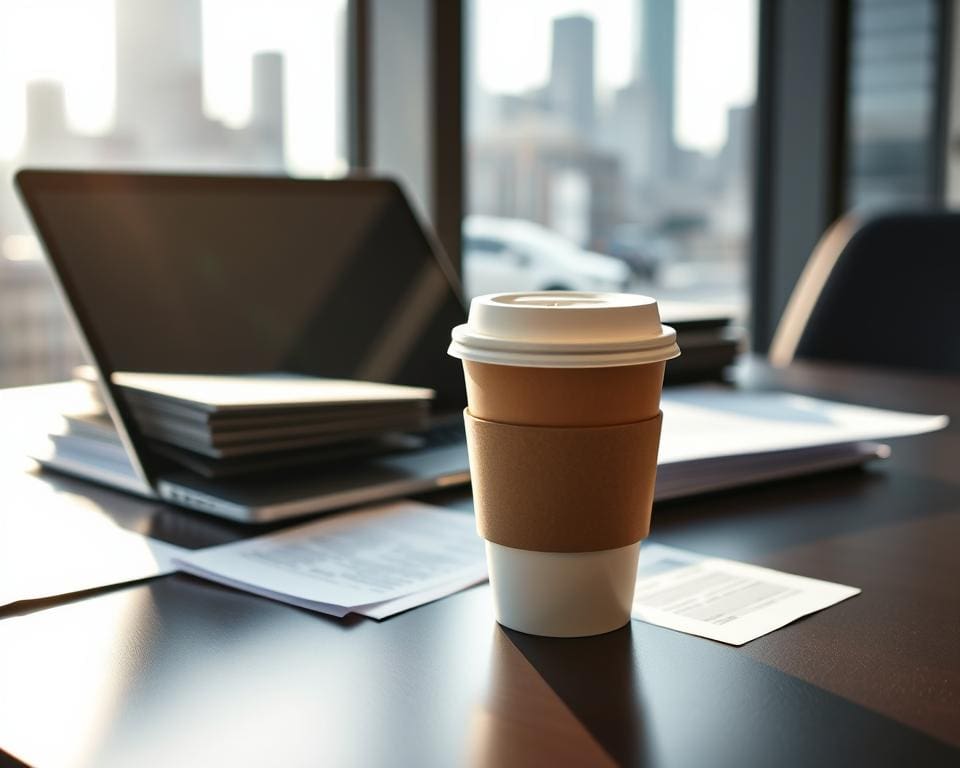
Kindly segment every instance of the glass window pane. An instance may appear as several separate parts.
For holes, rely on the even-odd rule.
[[[26,166],[144,169],[210,172],[289,173],[295,175],[334,175],[346,170],[345,87],[345,0],[5,0],[0,5],[0,218],[0,386],[63,379],[81,358],[74,332],[69,328],[25,213],[12,187],[14,169]]]
[[[749,0],[610,0],[603,2],[560,0],[514,3],[507,0],[470,0],[467,4],[467,70],[468,194],[463,266],[466,291],[472,295],[495,291],[549,288],[631,290],[669,299],[704,301],[744,307],[751,222],[750,188],[756,71],[757,1]],[[496,253],[480,244],[502,241],[505,247]]]
[[[855,0],[851,5],[850,34],[850,63],[847,99],[847,149],[845,183],[846,207],[861,210],[922,205],[934,202],[936,168],[939,152],[935,139],[939,24],[936,0]]]

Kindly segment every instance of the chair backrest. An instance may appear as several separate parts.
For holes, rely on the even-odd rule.
[[[839,361],[888,367],[901,367],[937,371],[960,372],[960,213],[938,211],[886,214],[861,222],[851,215],[841,219],[827,231],[815,249],[796,286],[780,322],[769,352],[774,365],[787,365],[793,358]]]

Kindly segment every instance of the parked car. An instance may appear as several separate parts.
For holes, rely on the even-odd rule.
[[[585,250],[545,227],[524,220],[472,215],[466,218],[464,225],[463,275],[466,291],[471,296],[504,291],[549,290],[624,290],[630,285],[631,269],[619,259]]]

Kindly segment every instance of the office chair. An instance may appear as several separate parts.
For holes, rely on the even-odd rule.
[[[782,366],[797,358],[960,373],[960,213],[930,211],[880,215],[863,221],[852,215],[844,216],[828,229],[814,250],[794,290],[774,336],[769,355],[772,364]]]

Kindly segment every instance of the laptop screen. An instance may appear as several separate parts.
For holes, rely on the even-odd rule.
[[[431,387],[436,390],[435,412],[450,413],[464,408],[465,398],[459,362],[446,354],[451,327],[464,321],[465,311],[446,258],[433,248],[397,184],[384,180],[303,180],[257,177],[202,177],[23,170],[16,178],[89,346],[106,379],[115,371],[234,373],[280,371]],[[133,431],[131,435],[143,461],[145,445]]]

